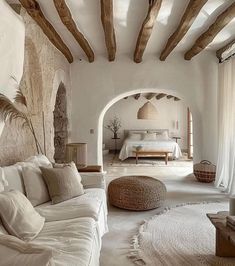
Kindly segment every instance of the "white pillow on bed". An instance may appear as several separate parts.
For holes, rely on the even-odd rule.
[[[130,140],[141,140],[142,136],[142,134],[140,133],[130,133],[129,137],[127,138]]]
[[[158,141],[163,140],[170,140],[169,136],[167,131],[164,131],[160,134],[156,135],[156,140],[160,140]]]
[[[152,141],[156,140],[156,133],[144,133],[146,134],[142,134],[142,140],[147,141]]]

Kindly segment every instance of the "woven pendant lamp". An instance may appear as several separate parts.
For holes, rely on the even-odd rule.
[[[150,102],[149,101],[145,103],[138,111],[137,115],[137,119],[155,120],[158,118],[158,113],[155,106]]]

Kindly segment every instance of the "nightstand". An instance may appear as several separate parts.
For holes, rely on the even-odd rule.
[[[176,136],[171,138],[175,139],[176,143],[178,143],[178,139],[181,139],[181,137]]]

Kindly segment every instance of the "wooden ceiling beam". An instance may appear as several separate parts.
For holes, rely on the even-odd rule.
[[[72,15],[65,1],[66,0],[53,0],[55,6],[63,24],[64,24],[74,37],[87,56],[90,63],[94,61],[94,53],[91,47],[86,39],[83,34],[79,31],[75,22],[72,17]]]
[[[180,98],[176,97],[174,97],[174,101],[180,101]]]
[[[175,96],[169,95],[167,95],[167,99],[170,99],[174,97]]]
[[[10,4],[11,8],[18,14],[20,15],[21,10],[22,6],[23,5],[19,4],[13,3],[14,4]]]
[[[149,100],[153,99],[156,95],[156,93],[149,93],[144,97],[148,100]]]
[[[200,0],[194,1],[196,0],[190,0],[190,1],[185,11],[177,28],[175,32],[171,35],[166,44],[165,47],[161,53],[160,58],[161,61],[164,61],[167,57],[178,44],[183,38],[188,31],[198,15],[203,6],[205,5],[208,0]]]
[[[222,61],[226,60],[227,57],[222,55],[226,54],[230,54],[230,52],[234,51],[235,53],[235,39],[232,40],[232,41],[227,44],[223,47],[216,51],[217,58],[218,58],[221,63]]]
[[[167,95],[168,94],[162,93],[161,93],[157,95],[156,98],[158,100],[159,100]]]
[[[63,41],[62,39],[51,24],[45,17],[40,7],[39,3],[35,0],[19,0],[19,1],[26,10],[29,15],[35,20],[44,33],[56,48],[62,52],[69,62],[70,63],[74,62],[73,61],[73,57],[69,49]]]
[[[184,56],[185,60],[191,60],[194,56],[198,54],[208,46],[213,40],[216,36],[225,26],[229,24],[229,23],[235,16],[235,1],[234,3],[230,5],[227,9],[218,16],[213,24],[197,39],[195,43],[190,50],[186,52]]]
[[[100,0],[101,2],[101,19],[104,31],[105,37],[105,41],[108,53],[108,55],[109,61],[113,61],[115,60],[116,48],[116,40],[114,27],[113,18],[113,0]]]
[[[136,93],[133,97],[136,99],[134,100],[138,100],[140,98],[141,94],[139,93],[137,95]]]
[[[149,0],[149,7],[148,12],[146,18],[145,18],[139,33],[138,37],[134,54],[134,60],[136,63],[140,63],[142,60],[143,54],[144,52],[150,37],[157,17],[160,9],[161,8],[162,0]]]

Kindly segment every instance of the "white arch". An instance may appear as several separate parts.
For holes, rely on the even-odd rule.
[[[98,164],[103,166],[102,144],[103,140],[103,121],[105,113],[106,113],[111,106],[117,102],[125,97],[133,95],[139,93],[164,93],[172,95],[179,98],[183,100],[184,102],[190,109],[194,119],[194,116],[196,112],[195,107],[187,101],[183,95],[174,90],[158,89],[136,89],[138,90],[133,90],[120,94],[114,98],[106,104],[101,112],[98,121],[98,125],[97,146],[97,156]]]

